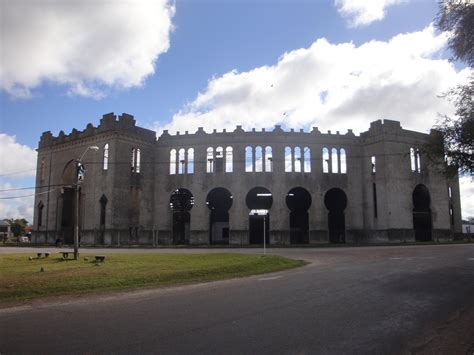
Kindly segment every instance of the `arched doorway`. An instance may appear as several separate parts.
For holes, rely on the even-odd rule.
[[[343,190],[337,188],[333,188],[326,192],[324,200],[326,208],[329,210],[328,216],[328,220],[329,238],[330,243],[345,243],[345,221],[344,210],[347,205],[347,199],[346,195]]]
[[[423,185],[421,184],[416,186],[414,190],[412,195],[413,207],[413,227],[415,231],[415,241],[432,241],[432,222],[430,204],[430,195],[428,189]]]
[[[210,216],[210,244],[229,244],[229,214],[228,212],[232,205],[233,200],[233,196],[227,189],[220,187],[211,190],[207,195],[206,204],[211,211]]]
[[[63,186],[60,191],[59,202],[60,207],[58,210],[60,214],[61,228],[61,235],[58,239],[62,239],[62,243],[67,244],[74,244],[74,227],[76,223],[75,209],[76,203],[76,196],[74,187],[77,182],[77,168],[75,160],[70,160],[64,167],[61,178],[61,182]]]
[[[269,243],[270,238],[269,237],[270,215],[269,211],[273,202],[273,198],[271,192],[267,189],[263,187],[255,187],[249,191],[246,197],[246,202],[247,206],[250,210],[249,217],[249,244],[263,244],[264,236],[266,243]]]
[[[286,203],[290,211],[290,244],[305,244],[309,243],[309,217],[307,211],[311,205],[312,201],[310,193],[305,189],[301,187],[297,187],[290,190],[287,194],[286,199]]]
[[[190,211],[194,204],[194,198],[191,192],[184,188],[178,188],[172,192],[170,199],[170,208],[172,209],[173,227],[172,234],[173,232],[173,244],[185,244],[189,243],[190,237],[190,222],[191,218]]]

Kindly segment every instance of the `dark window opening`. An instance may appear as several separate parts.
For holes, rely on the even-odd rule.
[[[325,198],[324,200],[326,208],[329,210],[328,216],[328,220],[329,238],[330,243],[345,243],[345,219],[344,210],[347,205],[347,198],[345,192],[338,188],[332,188],[325,194]]]
[[[374,218],[376,218],[378,217],[377,202],[377,194],[376,185],[374,182],[372,186],[373,188],[373,198],[374,214]]]
[[[44,206],[41,200],[38,205],[38,224],[37,222],[38,227],[42,226],[43,214],[43,210]]]
[[[454,226],[454,210],[453,205],[450,205],[449,211],[450,215],[450,221],[452,226]]]
[[[106,219],[106,206],[108,201],[105,195],[102,195],[102,196],[99,201],[100,203],[100,227],[103,228],[105,227]]]

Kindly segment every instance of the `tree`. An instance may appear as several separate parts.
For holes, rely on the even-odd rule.
[[[11,230],[15,237],[17,237],[25,233],[25,229],[28,225],[28,221],[27,220],[23,218],[19,219],[15,219],[11,218],[13,219],[7,219],[7,221],[10,225],[11,226]]]
[[[451,118],[445,114],[434,127],[435,132],[430,143],[430,152],[435,156],[445,156],[448,165],[460,170],[460,173],[468,173],[472,175],[474,171],[474,162],[473,158],[474,146],[474,81],[471,77],[470,83],[466,85],[460,85],[450,90],[446,95],[448,99],[452,101],[456,109],[455,114],[456,118]]]
[[[435,25],[439,30],[444,31],[451,32],[452,34],[448,41],[448,45],[453,54],[453,59],[462,61],[467,63],[471,68],[474,67],[474,2],[471,0],[444,0],[439,3],[440,7],[440,10],[436,19],[435,20]]]
[[[434,127],[436,133],[432,135],[432,139],[427,148],[431,155],[445,156],[449,166],[460,170],[460,172],[473,174],[474,130],[474,78],[472,72],[468,84],[460,85],[448,91],[444,97],[453,102],[455,109],[455,118],[444,115]],[[453,54],[452,59],[466,62],[472,71],[474,64],[474,2],[467,0],[445,0],[440,3],[440,10],[436,19],[435,24],[440,30],[452,33],[448,40],[448,45]]]

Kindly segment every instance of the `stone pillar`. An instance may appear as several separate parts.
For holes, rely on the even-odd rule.
[[[289,214],[290,210],[287,208],[286,201],[286,197],[287,191],[285,191],[280,188],[276,188],[275,191],[271,191],[273,198],[273,204],[270,210],[270,244],[290,244],[289,231]]]
[[[245,199],[246,197],[246,192],[241,192],[233,194],[233,202],[232,206],[229,211],[229,230],[230,228],[229,244],[244,245],[249,243],[248,228],[249,211],[246,205]]]

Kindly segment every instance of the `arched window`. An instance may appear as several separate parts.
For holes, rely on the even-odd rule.
[[[245,171],[248,172],[252,172],[253,170],[253,155],[252,148],[251,146],[247,146],[245,149]]]
[[[416,172],[416,160],[415,148],[411,147],[413,148],[410,148],[410,154],[411,168],[412,172]]]
[[[103,170],[108,170],[109,154],[109,145],[108,143],[104,145],[103,162]]]
[[[42,182],[45,178],[45,158],[42,158],[41,161],[40,174],[40,178]]]
[[[194,172],[194,150],[193,148],[189,148],[187,151],[187,173],[189,174],[193,174]]]
[[[273,164],[272,149],[270,146],[266,146],[265,149],[265,171],[268,172],[272,172],[273,168]]]
[[[178,160],[178,174],[185,174],[186,170],[186,163],[185,154],[185,150],[186,149],[183,148],[179,149]]]
[[[339,172],[338,165],[338,153],[336,148],[332,148],[331,153],[331,172],[333,173],[337,173]]]
[[[131,155],[131,172],[135,172],[136,160],[136,149],[134,148],[132,148]]]
[[[329,152],[328,148],[324,147],[322,150],[322,157],[323,173],[329,173],[329,160],[330,162],[329,156]]]
[[[223,172],[224,170],[224,152],[223,147],[220,146],[216,148],[215,165],[215,171],[218,172]]]
[[[417,168],[416,170],[419,174],[421,171],[421,162],[419,149],[417,147],[416,152],[416,162]]]
[[[373,156],[371,158],[371,170],[372,174],[375,174],[376,172],[376,158],[377,157]]]
[[[262,148],[261,146],[257,146],[255,149],[255,172],[262,172],[263,170],[263,153]]]
[[[302,170],[302,161],[301,148],[299,147],[295,147],[294,150],[294,171],[297,172],[301,172]]]
[[[285,172],[292,172],[292,151],[290,147],[285,147]]]
[[[139,173],[140,173],[141,168],[140,164],[141,166],[140,158],[141,160],[141,153],[140,149],[136,148],[132,148],[131,167],[131,171],[138,174]]]
[[[225,168],[225,172],[229,172],[229,173],[233,172],[233,149],[231,146],[227,146],[229,147],[226,147],[226,153]]]
[[[141,167],[141,151],[140,149],[136,149],[136,162],[135,171],[137,174],[140,173]]]
[[[206,172],[209,173],[213,173],[214,171],[214,151],[212,147],[208,147],[207,150],[207,160],[206,158],[207,164]]]
[[[169,170],[170,175],[172,175],[176,174],[176,150],[174,149],[173,148],[170,152],[170,172]]]
[[[340,152],[340,171],[342,174],[346,174],[347,172],[347,162],[346,164],[347,159],[346,152],[344,148],[341,148],[339,154]]]
[[[421,171],[421,162],[419,149],[417,148],[412,147],[411,149],[410,147],[410,152],[411,168],[412,172],[416,172],[420,173]]]
[[[311,172],[311,157],[310,148],[308,147],[304,147],[304,154],[303,152],[304,158],[303,168],[305,173],[307,173]]]

